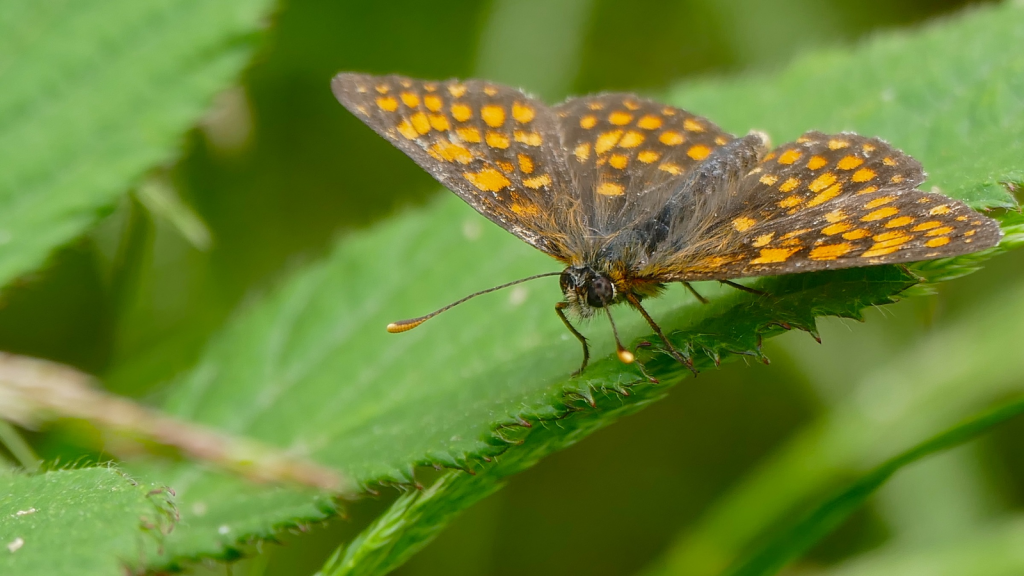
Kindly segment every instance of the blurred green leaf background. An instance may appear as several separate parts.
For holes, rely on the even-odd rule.
[[[181,62],[201,62],[210,53],[222,56],[193,86],[159,84],[174,73],[133,76],[131,57],[119,62],[115,78],[136,78],[142,94],[189,93],[190,105],[166,112],[189,129],[182,139],[171,122],[144,124],[148,147],[135,148],[141,166],[126,188],[69,216],[49,260],[4,289],[0,317],[0,350],[56,360],[99,376],[108,389],[189,416],[189,399],[210,366],[253,328],[271,324],[257,304],[266,298],[284,310],[306,297],[328,300],[337,281],[317,264],[326,261],[361,269],[355,252],[380,265],[373,243],[382,230],[413,243],[423,213],[444,215],[453,225],[451,236],[437,241],[437,252],[477,233],[427,174],[339,107],[329,89],[330,78],[342,69],[435,78],[479,76],[524,87],[550,101],[599,90],[632,90],[658,98],[677,97],[733,131],[768,127],[777,141],[791,137],[786,119],[756,107],[772,105],[772,93],[751,94],[749,108],[719,109],[733,101],[714,91],[718,77],[770,77],[800,55],[817,51],[842,53],[881,35],[986,8],[958,1],[748,0],[556,0],[333,2],[247,3],[202,50],[182,51]],[[832,318],[818,321],[822,344],[797,331],[764,342],[771,366],[736,361],[673,388],[661,401],[538,462],[465,511],[395,574],[716,574],[732,557],[754,550],[764,537],[743,532],[773,525],[784,510],[822,500],[831,491],[993,403],[1013,398],[1024,386],[1020,370],[1024,256],[1018,250],[989,261],[981,272],[938,286],[938,293],[867,311],[865,323]],[[787,570],[792,574],[1016,574],[1024,571],[1021,508],[1024,504],[1024,419],[1017,417],[980,438],[902,469],[847,520]],[[343,545],[387,513],[400,516],[412,494],[377,486],[378,495],[343,504],[343,516],[275,533],[276,544],[237,546],[249,557],[232,565],[232,574],[313,574]],[[106,459],[91,432],[59,426],[26,434],[36,453],[49,461],[86,463]],[[412,274],[393,269],[389,276],[402,290],[370,285],[335,297],[372,300],[376,293],[398,295],[374,311],[397,319],[443,303],[416,297],[420,274],[434,287],[426,262]],[[547,323],[557,292],[538,286],[530,292],[523,322]],[[0,25],[29,37],[47,21],[19,21],[18,0],[0,1]],[[494,273],[548,271],[543,256],[509,256],[513,269],[494,263]],[[0,70],[29,70],[9,36],[0,40]],[[297,517],[315,517],[330,506],[270,495],[263,502],[295,507]],[[1021,96],[991,92],[972,110],[981,118],[999,102]],[[180,566],[196,574],[222,574],[218,559]],[[450,473],[419,469],[409,474],[427,488]],[[30,135],[33,125],[10,122],[1,132]],[[146,42],[112,27],[109,42]],[[451,280],[451,299],[477,286]],[[0,112],[18,111],[17,93],[12,90]],[[461,317],[468,325],[488,312],[483,305]],[[173,31],[173,12],[149,16]],[[106,22],[105,8],[93,7],[89,22]],[[87,106],[46,121],[90,114]],[[233,416],[206,414],[198,417],[223,424]],[[516,342],[508,351],[530,350],[537,342]],[[12,154],[20,144],[12,137],[0,141]],[[187,518],[176,534],[193,538]],[[320,369],[344,372],[341,360]],[[557,350],[568,353],[576,361],[574,342]],[[386,396],[388,379],[372,381]],[[549,352],[537,365],[558,363]],[[686,91],[697,80],[708,90]],[[827,111],[827,100],[806,106]],[[210,411],[231,409],[212,400]],[[333,252],[337,240],[351,252]]]

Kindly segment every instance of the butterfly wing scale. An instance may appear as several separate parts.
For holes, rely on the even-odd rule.
[[[344,73],[333,78],[332,87],[338,100],[361,120],[409,156],[436,179],[492,221],[533,246],[559,259],[567,260],[563,231],[570,225],[557,216],[571,212],[561,203],[570,184],[558,137],[557,118],[549,107],[517,90],[477,80],[464,81],[426,82],[398,76],[378,76]]]
[[[832,135],[812,132],[769,153],[735,185],[738,199],[717,216],[707,214],[700,216],[712,223],[705,234],[686,243],[678,250],[654,261],[638,275],[669,280],[727,279],[883,264],[893,264],[953,256],[977,251],[997,244],[1002,234],[996,221],[979,214],[961,202],[915,188],[925,180],[920,163],[881,140],[848,133]]]

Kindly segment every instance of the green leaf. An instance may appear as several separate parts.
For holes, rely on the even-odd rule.
[[[649,574],[715,575],[748,557],[751,548],[781,532],[788,517],[816,506],[819,496],[839,489],[851,478],[862,477],[874,489],[872,474],[909,462],[902,458],[928,445],[929,437],[952,433],[959,422],[991,405],[1021,394],[1024,357],[1019,352],[1019,343],[1024,336],[1024,287],[1015,286],[974,307],[971,314],[918,342],[895,359],[868,372],[843,401],[789,441],[710,508],[704,517],[676,541]],[[798,550],[793,543],[805,537],[801,547],[823,536],[825,524],[810,523],[787,531],[791,554]],[[783,551],[762,549],[765,556]],[[839,504],[853,504],[854,500],[844,500]]]
[[[343,241],[328,258],[292,276],[277,291],[243,309],[208,348],[198,366],[178,383],[166,407],[173,414],[267,442],[335,467],[368,486],[378,483],[415,484],[415,467],[429,465],[475,470],[477,476],[454,472],[424,496],[404,498],[392,514],[337,557],[341,573],[354,557],[360,566],[393,567],[423,543],[458,510],[494,490],[506,476],[655,399],[686,371],[655,348],[639,352],[641,360],[662,385],[648,384],[636,366],[623,366],[614,358],[610,330],[601,322],[584,328],[598,360],[579,378],[568,378],[580,360],[580,349],[550,309],[559,296],[555,279],[541,280],[467,303],[408,333],[390,336],[382,329],[389,321],[421,314],[467,293],[530,274],[558,269],[555,263],[489,223],[455,198],[448,197],[427,210],[405,214]],[[740,353],[760,357],[759,341],[792,326],[814,331],[814,316],[829,314],[856,317],[863,306],[888,303],[911,284],[911,278],[894,267],[878,267],[761,280],[757,286],[773,295],[767,299],[708,284],[697,287],[714,302],[703,307],[677,287],[651,304],[651,311],[680,345],[692,345],[700,367],[709,368],[714,358]],[[915,35],[888,37],[845,56],[832,56],[820,82],[858,75],[858,90],[826,92],[836,110],[871,109],[841,127],[891,138],[900,146],[913,147],[872,123],[888,109],[867,105],[897,80],[901,93],[987,92],[1004,86],[1003,74],[959,76],[956,66],[943,73],[889,78],[880,72],[890,59],[911,52],[941,71],[948,52],[963,51],[959,45],[936,46],[935,35],[952,37],[967,46],[976,35],[989,50],[975,56],[992,70],[1012,71],[1022,58],[1006,49],[1019,33],[1010,23],[1024,24],[1024,9],[1002,5]],[[323,518],[331,509],[328,497],[250,486],[185,465],[145,471],[178,490],[187,524],[168,538],[168,562],[199,555],[230,555],[239,541],[272,534],[283,525]],[[930,135],[944,135],[928,149],[954,149],[964,158],[957,172],[936,173],[931,181],[950,193],[987,206],[1008,204],[1006,191],[986,184],[1024,166],[1024,157],[999,156],[997,176],[988,159],[997,145],[1015,146],[1022,123],[1020,100],[1008,97],[1002,131],[952,133],[963,121],[946,113],[948,102],[937,99],[916,101],[915,113],[930,120]],[[743,91],[788,94],[793,104],[782,136],[812,128],[832,128],[841,116],[823,124],[803,102],[815,96],[785,75],[771,79],[695,88],[674,98],[679,103],[717,89],[724,101],[760,119],[748,125],[762,127],[777,111],[750,105]],[[629,341],[654,340],[642,320],[627,309],[615,310],[618,326]],[[965,272],[955,259],[931,270],[939,275]]]
[[[724,573],[729,576],[769,576],[776,573],[784,566],[837,527],[857,509],[885,482],[901,468],[929,455],[954,447],[987,432],[993,427],[1024,412],[1024,397],[977,416],[952,427],[887,461],[870,471],[836,495],[828,499],[791,526],[777,532],[753,552]]]
[[[673,102],[708,116],[725,128],[742,134],[751,129],[766,130],[778,143],[792,140],[808,129],[832,132],[847,130],[882,137],[920,160],[930,176],[921,188],[938,187],[943,193],[967,201],[976,207],[1011,206],[1017,204],[1003,183],[1024,183],[1024,140],[1007,137],[1024,126],[1024,53],[1005,48],[1024,44],[1020,4],[1008,3],[995,8],[970,10],[961,17],[923,28],[915,34],[890,34],[878,37],[851,52],[837,49],[815,53],[800,59],[775,78],[756,77],[681,86],[672,93]]]
[[[155,553],[164,536],[174,525],[176,514],[167,492],[138,484],[111,467],[46,472],[38,475],[25,475],[0,471],[0,553],[0,573],[24,576],[66,574],[108,576],[145,562]]]
[[[6,2],[0,20],[0,145],[4,168],[0,186],[0,286],[41,265],[52,250],[78,236],[131,187],[138,184],[146,170],[172,157],[185,131],[196,123],[216,92],[235,79],[251,55],[254,35],[271,4],[270,0],[234,0],[226,2],[187,0],[79,2],[65,0],[54,2]]]
[[[824,573],[828,576],[898,576],[910,574],[927,574],[931,576],[959,576],[965,574],[976,576],[1009,576],[1024,572],[1024,557],[1021,553],[1021,543],[1024,539],[1024,520],[1018,515],[996,522],[962,538],[926,546],[892,545],[854,558]]]

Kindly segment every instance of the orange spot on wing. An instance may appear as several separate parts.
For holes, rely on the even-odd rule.
[[[682,143],[686,140],[680,133],[673,131],[663,131],[659,137],[659,142],[668,146],[674,146]]]
[[[590,129],[594,127],[597,123],[596,117],[592,115],[588,115],[582,117],[579,122],[580,126],[585,129]]]
[[[939,205],[929,210],[929,215],[941,215],[948,214],[951,210],[948,205]]]
[[[775,234],[773,231],[769,233],[763,234],[755,238],[753,242],[752,241],[752,246],[760,248],[768,244],[773,238]]]
[[[747,230],[756,224],[756,220],[748,217],[741,216],[733,220],[732,224],[735,230],[742,232]]]
[[[647,130],[653,130],[662,126],[662,119],[654,115],[645,115],[638,120],[636,124],[638,127]]]
[[[847,215],[841,210],[835,210],[824,215],[827,222],[834,223],[839,222],[846,219]]]
[[[700,122],[692,118],[686,118],[683,123],[684,130],[697,133],[704,132],[705,128]]]
[[[464,95],[466,91],[466,87],[461,84],[453,84],[448,86],[448,90],[451,95],[456,98],[460,98]]]
[[[617,145],[624,148],[633,148],[640,145],[645,139],[644,135],[636,131],[631,130],[625,133],[625,134]]]
[[[817,246],[809,252],[809,258],[815,260],[833,260],[850,252],[855,247],[848,243],[842,243],[838,244]]]
[[[468,105],[457,103],[450,106],[450,111],[452,115],[457,121],[464,122],[472,118],[473,113],[471,108]]]
[[[687,152],[687,155],[691,158],[695,160],[702,160],[712,153],[709,147],[702,144],[691,146]]]
[[[669,173],[673,175],[679,175],[683,173],[683,169],[678,165],[674,163],[669,162],[665,162],[657,167],[662,171]]]
[[[460,127],[455,130],[456,135],[464,141],[467,142],[478,143],[482,141],[480,131],[474,127]]]
[[[808,189],[816,193],[821,191],[835,183],[836,177],[834,173],[830,172],[826,172],[819,176],[814,180],[808,184]]]
[[[419,133],[408,120],[402,120],[396,127],[399,133],[406,138],[410,140],[416,139],[419,135]]]
[[[550,185],[552,181],[550,176],[546,174],[535,177],[523,180],[523,184],[528,187],[532,189],[537,189],[541,187]]]
[[[861,239],[867,237],[871,235],[870,231],[863,229],[857,229],[843,234],[843,238],[849,240],[856,240]]]
[[[416,131],[420,134],[427,134],[431,129],[429,120],[424,112],[417,112],[409,117],[409,119]]]
[[[609,159],[608,163],[613,167],[617,169],[624,169],[628,165],[629,159],[627,156],[620,154],[613,154]]]
[[[915,220],[913,217],[905,216],[890,219],[885,225],[886,228],[896,228],[905,226],[911,223]]]
[[[391,112],[397,110],[398,103],[396,99],[392,97],[388,96],[386,97],[378,97],[376,100],[377,106],[381,109],[385,111]]]
[[[925,242],[925,245],[932,248],[939,247],[949,243],[950,239],[947,237],[937,237],[939,238],[934,238]]]
[[[467,172],[462,174],[469,182],[482,191],[497,192],[507,187],[512,183],[500,172],[492,168],[486,168],[476,173]]]
[[[778,163],[786,165],[792,164],[798,160],[802,156],[802,152],[794,149],[790,149],[781,154],[778,159]]]
[[[847,141],[839,139],[831,139],[828,143],[828,147],[832,150],[836,150],[848,147],[850,145]]]
[[[751,264],[767,264],[784,262],[795,253],[801,249],[798,247],[790,248],[761,248],[759,257],[751,260]]]
[[[495,86],[486,85],[483,90],[485,94],[489,96],[493,96],[497,95],[498,91],[498,90]]]
[[[807,164],[807,168],[811,170],[816,170],[826,165],[827,161],[824,157],[818,156],[812,156],[809,160]]]
[[[861,218],[861,221],[867,222],[874,221],[885,218],[887,218],[898,213],[898,209],[890,206],[890,207],[881,208],[872,212]]]
[[[536,132],[531,132],[516,130],[514,134],[515,141],[531,146],[539,146],[542,144],[543,140],[542,136]]]
[[[628,99],[623,101],[623,105],[628,109],[633,111],[638,110],[641,106],[636,102]]]
[[[791,177],[784,182],[779,186],[779,190],[786,193],[791,192],[799,186],[800,182],[798,179]]]
[[[433,112],[439,112],[443,106],[443,102],[441,98],[435,94],[429,94],[424,97],[424,104],[427,108],[429,110]]]
[[[534,165],[533,161],[531,157],[525,154],[519,153],[517,157],[520,168],[521,171],[526,174],[531,174],[534,169]]]
[[[574,153],[578,161],[582,162],[587,160],[589,158],[591,147],[590,143],[585,142],[576,146]]]
[[[472,161],[473,157],[471,152],[464,147],[453,143],[442,141],[436,142],[430,149],[435,153],[437,157],[446,161],[456,161],[462,164],[467,164]]]
[[[877,191],[879,189],[875,186],[869,186],[862,189],[856,193],[857,195],[866,194],[872,193]]]
[[[430,114],[429,117],[430,124],[432,128],[438,131],[447,131],[450,127],[448,120],[444,115],[436,114]]]
[[[609,182],[604,182],[599,185],[597,189],[598,194],[606,196],[618,196],[624,194],[624,187],[620,184]]]
[[[924,222],[916,226],[911,230],[916,231],[923,231],[935,228],[941,226],[942,223],[939,221],[933,221]]]
[[[536,216],[540,211],[536,205],[528,202],[513,202],[510,207],[511,210],[518,215],[523,216]]]
[[[804,199],[802,197],[795,195],[790,195],[778,202],[778,206],[782,208],[790,208],[798,205],[803,202]]]
[[[864,204],[864,208],[870,210],[886,204],[891,202],[895,200],[895,196],[883,196],[872,200]]]
[[[837,168],[843,170],[851,170],[861,165],[864,161],[860,158],[852,155],[848,155],[842,159],[837,163]]]
[[[500,149],[506,149],[510,145],[510,141],[507,135],[497,132],[489,131],[486,136],[486,142],[490,147]]]
[[[764,174],[759,180],[759,182],[765,185],[770,186],[774,185],[778,181],[779,177],[775,175],[769,174]]]
[[[930,237],[944,235],[954,231],[954,228],[948,226],[944,226],[939,228],[933,229],[925,233],[925,236]]]
[[[517,103],[513,104],[512,111],[513,118],[518,122],[525,123],[532,121],[535,116],[535,110],[530,106],[523,104]]]
[[[836,183],[818,194],[807,203],[806,207],[814,207],[834,198],[842,193],[842,183]]]
[[[883,164],[884,164],[891,167],[896,165],[897,163],[893,158],[889,157],[885,157],[883,160]]]
[[[660,159],[660,154],[654,151],[646,150],[647,151],[642,151],[637,155],[637,159],[646,164],[652,163]]]
[[[602,154],[614,147],[622,136],[623,132],[622,130],[613,130],[601,134],[597,139],[595,143],[595,150],[597,154]]]
[[[633,118],[632,114],[622,111],[616,111],[611,113],[608,117],[608,121],[612,124],[617,125],[625,125],[631,122],[632,118]]]
[[[375,89],[378,93],[382,94],[386,94],[389,92],[389,88],[387,85],[383,84],[378,84]]]
[[[481,118],[490,126],[496,128],[502,126],[505,121],[505,111],[502,107],[495,105],[486,105],[481,108]]]
[[[419,106],[419,97],[415,93],[409,92],[402,92],[400,96],[403,102],[406,106],[411,108],[415,108]]]
[[[852,228],[852,225],[844,222],[840,222],[826,227],[821,230],[822,234],[829,236],[841,233],[846,232]]]

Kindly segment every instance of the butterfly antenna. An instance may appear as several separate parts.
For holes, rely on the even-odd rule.
[[[612,327],[613,335],[616,343],[618,359],[625,364],[629,364],[634,362],[635,358],[634,354],[625,348],[620,341],[616,326],[610,311],[606,308],[606,312]]]
[[[539,278],[558,275],[562,272],[549,272],[520,279],[477,292],[471,294],[424,316],[390,323],[387,327],[387,331],[391,333],[401,333],[415,328],[433,317],[475,297]]]

